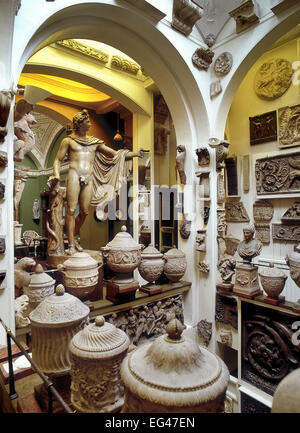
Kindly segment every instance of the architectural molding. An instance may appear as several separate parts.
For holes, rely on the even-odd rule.
[[[105,64],[109,61],[109,55],[99,50],[95,49],[73,39],[68,39],[66,40],[56,41],[56,45],[64,47],[74,51],[82,55],[87,56],[101,62]]]
[[[203,11],[202,7],[198,6],[191,0],[173,0],[172,22],[171,25],[172,27],[187,36],[191,33],[196,22],[202,17]]]

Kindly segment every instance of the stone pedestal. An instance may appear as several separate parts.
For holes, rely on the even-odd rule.
[[[134,280],[131,282],[127,284],[123,284],[115,282],[113,279],[107,282],[106,293],[106,299],[116,304],[124,302],[128,302],[134,300],[135,298],[135,293],[140,287],[138,281]]]
[[[236,265],[236,269],[235,282],[233,289],[233,294],[239,296],[251,299],[261,294],[262,292],[260,289],[258,281],[258,267],[249,263],[243,263]]]
[[[283,296],[279,296],[278,299],[275,299],[268,296],[267,295],[264,299],[264,302],[268,304],[277,306],[285,302],[285,297]],[[299,307],[300,309],[300,304]]]
[[[162,292],[162,289],[160,285],[157,285],[149,283],[140,287],[140,291],[141,291],[148,294],[148,295],[152,295],[157,294]]]
[[[230,293],[232,292],[233,288],[233,284],[231,283],[223,283],[225,282],[221,283],[216,286],[217,290],[222,292],[223,291]]]

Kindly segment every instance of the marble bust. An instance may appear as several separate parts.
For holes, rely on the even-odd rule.
[[[262,243],[258,240],[254,239],[255,230],[254,225],[250,224],[246,226],[245,226],[243,230],[244,240],[239,243],[237,249],[237,251],[240,257],[246,262],[250,263],[254,257],[258,256],[260,254],[262,247]]]

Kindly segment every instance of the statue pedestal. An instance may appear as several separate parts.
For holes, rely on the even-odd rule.
[[[17,221],[15,221],[14,224],[14,242],[15,246],[22,245],[23,245],[23,243],[21,239],[22,235],[22,232],[23,224],[21,224]]]
[[[276,300],[275,298],[271,298],[267,296],[267,297],[264,298],[264,302],[268,304],[278,306],[278,305],[284,303],[285,301],[285,297],[283,296],[279,296]],[[299,307],[300,309],[300,304]]]
[[[233,288],[233,284],[231,283],[220,283],[219,285],[218,283],[216,287],[218,291],[232,293]]]
[[[141,291],[148,294],[148,295],[152,295],[157,294],[162,292],[162,289],[160,285],[157,285],[150,283],[147,284],[140,287],[140,291]]]
[[[248,299],[251,299],[263,293],[259,286],[258,279],[258,267],[249,263],[244,263],[236,265],[236,269],[235,282],[233,289],[233,294],[239,296],[244,297]]]
[[[125,283],[123,284],[114,282],[113,279],[107,281],[106,292],[106,299],[116,304],[118,303],[129,302],[135,299],[135,293],[140,287],[138,281],[134,280],[130,283]]]

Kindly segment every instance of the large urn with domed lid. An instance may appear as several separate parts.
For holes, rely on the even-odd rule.
[[[166,327],[167,334],[160,336],[153,342],[147,343],[139,347],[127,355],[121,366],[121,375],[125,388],[125,399],[122,413],[156,413],[160,412],[169,413],[211,413],[224,412],[225,395],[229,380],[229,372],[223,361],[217,356],[205,348],[201,347],[193,341],[181,335],[185,327],[178,319],[172,319]]]

